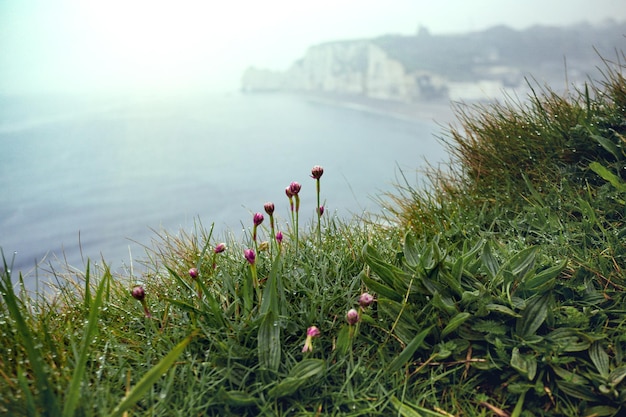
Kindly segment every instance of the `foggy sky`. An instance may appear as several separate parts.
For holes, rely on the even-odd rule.
[[[421,24],[434,34],[461,33],[485,29],[502,23],[519,30],[537,24],[561,26],[585,21],[596,25],[609,18],[626,21],[626,2],[622,0],[472,0],[428,0],[318,0],[314,1],[270,0],[261,1],[235,0],[220,2],[213,0],[56,0],[0,0],[0,94],[67,92],[164,91],[190,90],[201,91],[237,91],[243,70],[249,65],[284,70],[304,54],[309,46],[332,40],[370,38],[386,34],[413,35]]]

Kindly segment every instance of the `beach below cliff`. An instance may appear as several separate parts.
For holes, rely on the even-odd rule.
[[[366,97],[359,95],[335,94],[315,93],[307,92],[305,93],[294,93],[310,102],[323,105],[339,107],[361,112],[404,120],[417,120],[434,122],[443,126],[447,126],[456,119],[453,103],[443,99],[430,101],[426,100],[408,103],[404,102],[377,99]]]

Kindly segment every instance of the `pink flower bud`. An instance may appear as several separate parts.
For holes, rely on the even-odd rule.
[[[289,185],[287,188],[286,186],[285,192],[286,196],[290,199],[294,198],[293,197],[293,192],[292,194],[291,190]]]
[[[283,240],[283,233],[280,231],[279,230],[276,234],[275,238],[278,244],[281,244]]]
[[[361,295],[358,300],[359,305],[363,308],[367,308],[368,307],[372,304],[374,300],[373,296],[366,292],[362,294]]]
[[[318,212],[319,216],[322,216],[324,214],[324,210],[325,210],[324,206],[320,206],[317,210],[317,214]]]
[[[301,185],[297,182],[296,183],[295,181],[290,184],[289,188],[292,195],[298,195],[301,189]]]
[[[323,167],[317,165],[313,167],[311,173],[311,177],[317,180],[319,180],[323,174],[324,172]]]
[[[244,256],[247,261],[252,265],[254,265],[256,256],[254,250],[252,249],[245,249],[244,252]]]
[[[346,317],[346,321],[347,321],[349,325],[353,325],[357,323],[359,320],[359,314],[357,310],[355,309],[351,309],[347,312]]]
[[[264,220],[264,216],[260,213],[255,213],[253,217],[253,222],[255,226],[259,226],[263,221]]]
[[[139,285],[137,285],[132,289],[131,294],[133,298],[137,299],[141,303],[144,310],[144,313],[147,318],[151,318],[152,317],[147,305],[147,303],[145,299],[145,291],[143,287]]]
[[[198,269],[194,267],[194,268],[189,269],[188,273],[192,279],[197,279],[199,273]]]
[[[274,203],[270,202],[266,202],[264,206],[265,211],[268,215],[272,216],[275,209]]]
[[[216,253],[216,254],[224,252],[226,250],[226,246],[225,243],[218,243],[214,249],[214,253]]]
[[[140,301],[143,301],[145,298],[145,291],[143,287],[138,285],[133,288],[131,292],[132,297]]]

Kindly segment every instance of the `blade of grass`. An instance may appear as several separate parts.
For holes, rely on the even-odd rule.
[[[0,289],[10,315],[14,321],[18,332],[22,340],[29,360],[31,364],[34,378],[37,389],[40,395],[38,399],[39,406],[43,411],[43,415],[52,416],[58,416],[61,414],[58,399],[55,394],[48,374],[45,369],[45,363],[40,351],[36,348],[37,342],[30,330],[19,306],[18,299],[14,291],[11,278],[11,270],[8,266],[2,249],[0,247],[0,257],[2,257],[4,269],[0,283]],[[32,394],[24,393],[27,397]]]
[[[187,337],[172,349],[160,362],[150,369],[113,410],[108,417],[116,417],[121,416],[129,409],[136,404],[157,380],[165,373],[169,370],[176,360],[195,336],[197,332],[194,332]]]
[[[90,301],[85,301],[85,305],[90,305],[88,321],[83,334],[79,353],[74,371],[68,387],[62,414],[65,417],[70,417],[74,415],[79,400],[81,395],[81,385],[84,378],[88,356],[90,349],[92,340],[98,329],[98,315],[100,307],[103,303],[104,293],[107,283],[111,278],[110,270],[105,265],[105,271],[98,287],[94,300]],[[86,277],[89,277],[89,261],[87,261],[87,266]],[[86,290],[85,297],[89,297],[90,293]],[[90,280],[86,278],[86,286]]]

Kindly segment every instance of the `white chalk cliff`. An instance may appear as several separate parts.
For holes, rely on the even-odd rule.
[[[410,72],[398,61],[390,58],[383,49],[369,41],[346,41],[328,43],[311,47],[303,58],[295,63],[286,72],[281,72],[251,68],[246,70],[242,79],[242,89],[247,92],[266,91],[294,91],[360,95],[370,98],[403,102],[411,102],[446,95],[446,87],[443,79],[434,74],[423,71]]]

